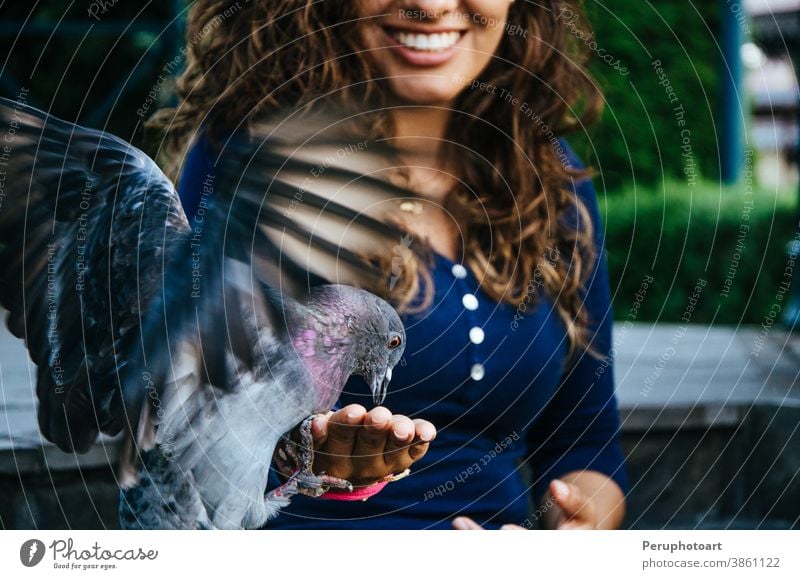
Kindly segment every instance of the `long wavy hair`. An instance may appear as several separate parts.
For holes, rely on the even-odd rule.
[[[577,24],[588,34],[590,30],[579,1],[543,0],[536,2],[518,1],[511,5],[506,33],[496,54],[479,79],[499,88],[493,92],[465,89],[454,104],[444,154],[454,163],[458,184],[447,196],[444,204],[461,228],[463,258],[491,298],[514,305],[522,312],[539,301],[541,291],[549,297],[567,329],[571,353],[590,340],[582,290],[596,257],[591,218],[570,184],[588,174],[571,166],[559,138],[596,121],[602,109],[602,95],[585,68],[589,55],[585,44],[570,32]],[[269,111],[310,106],[320,95],[329,94],[338,107],[357,115],[365,109],[380,110],[389,102],[389,92],[363,49],[358,21],[358,3],[311,0],[197,0],[188,16],[186,68],[177,81],[178,107],[157,111],[147,125],[163,132],[160,158],[171,176],[177,176],[189,146],[201,127],[213,136]],[[394,127],[386,114],[364,121],[372,137],[391,136]],[[412,280],[394,287],[408,298],[418,288]],[[517,100],[510,104],[497,95],[500,90]],[[395,296],[394,302],[406,306],[410,300]],[[570,28],[560,18],[568,12]]]

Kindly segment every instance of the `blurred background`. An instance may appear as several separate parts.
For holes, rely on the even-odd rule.
[[[661,0],[656,3],[625,0],[586,1],[584,6],[595,29],[592,37],[574,26],[569,31],[594,52],[592,71],[607,96],[603,123],[569,140],[594,171],[604,223],[617,325],[614,338],[617,384],[631,484],[626,525],[633,528],[797,528],[800,524],[800,339],[793,330],[800,314],[800,275],[794,264],[800,248],[799,122],[800,0]],[[143,122],[156,108],[173,104],[172,79],[181,70],[185,0],[41,1],[36,4],[0,2],[0,96],[18,98],[68,120],[108,131],[149,150]],[[113,468],[115,442],[103,440],[87,456],[67,456],[42,441],[36,428],[33,377],[25,349],[2,328],[0,332],[0,528],[72,528],[115,527],[117,494]]]

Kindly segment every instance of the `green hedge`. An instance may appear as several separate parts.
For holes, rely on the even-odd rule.
[[[21,86],[29,90],[29,104],[79,124],[101,128],[141,146],[142,142],[141,119],[136,113],[148,99],[149,93],[160,83],[165,85],[158,95],[164,105],[170,97],[169,84],[158,77],[169,73],[167,68],[182,41],[169,26],[172,15],[170,2],[87,2],[69,3],[53,0],[44,0],[32,8],[30,2],[4,3],[2,8],[5,33],[0,35],[0,51],[5,57],[5,66],[0,75],[0,95],[14,99]],[[51,36],[48,30],[39,27],[55,27],[57,32]],[[150,25],[148,29],[135,29]]]
[[[719,105],[720,52],[717,46],[721,0],[696,0],[692,2],[642,2],[627,0],[586,1],[585,8],[594,28],[598,52],[593,58],[590,69],[604,91],[607,103],[602,123],[580,139],[575,139],[579,153],[599,171],[598,187],[616,191],[626,183],[653,184],[663,177],[682,178],[685,160],[682,156],[682,129],[690,130],[691,150],[697,173],[710,180],[718,179],[719,173],[715,113]],[[655,60],[661,60],[666,80],[678,101],[670,102],[666,85],[652,65]],[[597,57],[607,55],[627,70],[625,75]],[[683,104],[686,127],[679,127],[674,108]]]
[[[663,187],[644,190],[631,188],[599,199],[606,229],[606,244],[616,319],[626,319],[637,298],[637,291],[642,295],[635,318],[641,321],[681,321],[689,305],[688,299],[702,278],[706,283],[690,316],[692,323],[761,323],[774,303],[783,301],[777,298],[787,261],[786,245],[798,231],[794,194],[758,190],[748,193],[744,186],[726,188],[715,184],[702,183],[690,191],[684,183],[672,182]],[[652,276],[652,282],[641,292],[646,276]]]

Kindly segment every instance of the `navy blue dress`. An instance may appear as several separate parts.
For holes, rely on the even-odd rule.
[[[566,365],[568,342],[563,322],[535,282],[529,286],[531,298],[538,298],[538,306],[496,303],[480,289],[479,280],[465,267],[437,254],[433,271],[435,296],[432,308],[421,314],[405,316],[407,340],[404,358],[395,369],[385,406],[395,413],[431,421],[439,431],[426,456],[413,466],[411,476],[390,485],[366,501],[335,501],[298,496],[267,528],[297,528],[400,529],[449,528],[452,517],[466,514],[490,529],[506,523],[531,525],[531,504],[539,502],[550,480],[576,470],[590,469],[608,475],[626,492],[627,481],[619,439],[619,419],[614,390],[613,366],[610,358],[612,321],[608,275],[603,250],[603,235],[594,188],[588,179],[573,186],[588,208],[594,223],[599,258],[583,290],[593,333],[592,344],[600,359],[583,353]],[[214,172],[208,145],[202,140],[190,151],[178,189],[190,220],[199,202],[203,179]],[[370,409],[372,397],[363,381],[350,381],[339,404],[359,403]],[[569,150],[573,167],[580,164]]]

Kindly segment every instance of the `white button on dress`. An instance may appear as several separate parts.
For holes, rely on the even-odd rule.
[[[454,264],[451,269],[453,276],[459,279],[464,279],[467,275],[467,271],[465,267],[460,264]]]
[[[462,304],[465,309],[469,311],[476,311],[479,307],[479,301],[475,294],[471,293],[467,293],[462,296]],[[475,326],[469,330],[469,339],[472,344],[477,345],[481,344],[485,338],[485,334],[482,328]],[[483,380],[485,376],[485,367],[480,363],[474,363],[470,369],[470,378],[476,382]],[[451,269],[452,275],[458,279],[463,279],[467,277],[468,273],[467,269],[461,264],[454,264]]]
[[[469,332],[469,337],[471,342],[476,345],[480,344],[484,341],[485,335],[483,330],[479,327],[472,327]]]
[[[464,307],[468,310],[473,311],[477,309],[479,305],[478,300],[474,294],[465,294],[462,298],[462,303]]]

